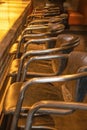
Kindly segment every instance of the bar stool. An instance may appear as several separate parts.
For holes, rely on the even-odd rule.
[[[9,73],[9,76],[13,77],[12,80],[12,82],[14,82],[16,78],[16,81],[20,81],[21,77],[22,74],[22,80],[24,81],[25,77],[24,79],[26,71],[27,71],[27,74],[26,74],[28,78],[32,77],[33,76],[50,76],[57,75],[61,74],[66,65],[67,58],[65,59],[64,60],[62,56],[61,59],[61,61],[58,57],[55,61],[55,58],[50,57],[50,54],[57,54],[61,53],[64,54],[72,52],[76,46],[77,47],[79,45],[80,41],[79,37],[78,37],[74,35],[66,34],[62,34],[58,36],[56,40],[57,40],[55,47],[57,48],[43,50],[33,51],[25,51],[27,52],[23,54],[21,58],[18,58],[14,59],[11,65]],[[41,43],[45,41],[43,40],[49,40],[47,39],[42,40],[42,38],[40,41]],[[37,40],[36,41],[36,42],[40,43]],[[34,59],[33,56],[36,56]],[[50,40],[54,40],[56,39],[52,39]],[[36,67],[37,65],[38,67],[38,68]],[[35,43],[35,39],[34,42]],[[38,55],[38,59],[37,57]],[[26,67],[25,65],[26,63]]]
[[[21,127],[22,126],[18,126],[18,120],[20,119],[20,115],[23,116],[23,115],[27,115],[27,111],[29,111],[29,116],[27,120],[27,123],[26,130],[28,130],[28,128],[31,128],[32,116],[36,112],[38,113],[35,115],[42,117],[42,115],[50,115],[48,114],[52,112],[52,113],[65,114],[71,113],[75,110],[74,107],[78,108],[82,108],[79,103],[74,104],[73,102],[79,102],[83,101],[84,98],[87,91],[86,83],[87,81],[87,59],[87,53],[83,52],[75,52],[75,51],[67,55],[67,54],[65,55],[69,58],[68,61],[66,69],[63,74],[65,75],[48,77],[43,78],[39,77],[38,78],[34,78],[26,82],[18,82],[11,85],[8,90],[4,101],[3,108],[4,106],[3,111],[5,115],[5,116],[10,117],[10,116],[14,117],[13,120],[11,130],[15,130],[19,127]],[[40,128],[44,128],[45,124],[42,127],[41,123],[39,126],[39,120],[37,120],[39,129]],[[42,107],[47,108],[42,110],[44,111],[37,111],[37,110]],[[43,102],[38,103],[37,102],[41,101],[46,100]],[[64,109],[63,111],[63,107],[69,109]],[[60,101],[64,101],[65,102],[60,102]],[[34,103],[35,103],[37,103],[35,106]],[[32,108],[32,104],[34,106]],[[33,108],[35,108],[37,109],[33,109]],[[59,109],[56,108],[58,107]],[[86,108],[87,110],[87,107],[85,107]],[[26,118],[25,116],[23,117]],[[23,129],[23,124],[22,127]]]
[[[29,27],[25,29],[24,30],[21,35],[19,41],[19,42],[13,44],[11,48],[9,53],[12,54],[16,54],[16,58],[17,57],[22,54],[19,53],[23,53],[24,49],[24,47],[27,43],[31,45],[29,45],[29,50],[33,50],[37,49],[36,50],[49,48],[50,47],[46,45],[49,44],[49,45],[51,44],[50,41],[54,38],[50,38],[55,36],[55,39],[57,35],[63,32],[64,28],[64,25],[60,24],[58,24],[54,29],[54,26],[50,26],[48,31],[41,33],[42,32],[38,32],[38,30],[43,29],[44,29],[44,26],[36,26]],[[42,37],[44,41],[42,45],[39,39],[41,39]],[[45,42],[44,38],[46,38],[47,36],[48,40],[49,43]],[[37,39],[37,41],[35,44],[34,39]],[[36,33],[32,31],[36,31],[38,33]],[[48,27],[45,26],[47,29]]]

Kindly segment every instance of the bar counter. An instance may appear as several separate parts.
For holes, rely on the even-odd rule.
[[[31,5],[31,0],[3,0],[5,1],[0,1],[0,60],[2,55],[3,55],[4,51],[12,40],[12,38],[16,39],[15,38],[14,36],[18,28],[22,23],[23,22],[22,20],[24,16],[26,13],[27,11],[28,13],[29,8]]]
[[[3,98],[5,94],[7,86],[6,87],[7,82],[6,84],[6,79],[9,69],[10,61],[12,60],[12,56],[9,55],[9,52],[10,48],[15,41],[16,41],[22,30],[26,21],[27,14],[28,16],[32,11],[32,4],[31,0],[3,0],[3,1],[1,0],[0,3],[0,106],[2,106]],[[1,112],[1,107],[0,109],[0,114]]]

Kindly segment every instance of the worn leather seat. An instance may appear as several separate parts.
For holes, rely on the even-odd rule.
[[[66,69],[63,74],[65,75],[51,77],[39,78],[31,79],[30,81],[23,84],[22,82],[17,82],[11,85],[8,90],[5,98],[3,106],[3,110],[4,114],[9,116],[10,115],[14,112],[17,105],[16,114],[14,117],[14,122],[18,120],[15,120],[19,117],[18,114],[20,110],[19,108],[21,103],[19,103],[23,101],[22,108],[22,112],[26,111],[31,108],[32,105],[37,102],[42,100],[59,101],[71,102],[72,101],[82,101],[87,91],[86,89],[87,89],[86,83],[87,81],[87,66],[86,68],[87,62],[87,53],[85,52],[73,52],[68,55],[69,57]],[[64,112],[68,113],[71,111],[73,111],[73,109],[71,110],[69,110]],[[75,97],[75,95],[78,95],[78,97]],[[13,123],[13,127],[15,124],[16,123]],[[85,73],[81,73],[84,71],[85,71]],[[78,79],[79,79],[77,82],[75,81]],[[21,94],[19,97],[19,93]],[[16,129],[11,129],[14,130]],[[29,84],[29,88],[28,86]],[[84,87],[85,85],[85,89]],[[17,103],[18,100],[18,104]],[[45,84],[42,84],[43,83]],[[24,92],[25,91],[27,92]],[[24,95],[26,96],[23,96]],[[43,116],[43,113],[42,114]]]

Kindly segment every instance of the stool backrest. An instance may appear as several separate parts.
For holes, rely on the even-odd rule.
[[[58,36],[57,41],[55,46],[56,48],[61,47],[67,47],[72,46],[68,49],[66,49],[61,52],[60,53],[64,54],[68,54],[73,51],[76,46],[79,45],[80,41],[79,37],[75,35],[71,34],[62,34]],[[67,61],[67,59],[62,59],[58,60],[59,59],[55,60],[52,60],[52,64],[54,72],[58,72],[58,74],[60,74],[62,70],[63,71],[65,69]],[[59,54],[59,52],[57,53]]]
[[[77,79],[72,81],[66,82],[62,84],[62,87],[63,93],[65,89],[66,93],[65,93],[62,95],[66,97],[64,97],[66,100],[71,101],[82,101],[84,97],[87,92],[87,83],[86,85],[87,81],[87,77],[82,77],[84,78],[79,78],[77,81]],[[78,52],[71,52],[68,60],[67,66],[64,72],[62,73],[65,74],[69,74],[69,75],[77,73],[78,74],[82,72],[86,72],[87,70],[87,53],[85,52],[80,52],[76,51]],[[67,99],[67,95],[66,95],[67,91],[69,95],[68,94],[68,99]]]

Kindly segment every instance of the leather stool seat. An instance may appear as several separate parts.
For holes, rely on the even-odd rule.
[[[45,59],[42,63],[40,62],[35,61],[31,63],[30,63],[27,75],[29,74],[30,75],[38,72],[45,73],[51,73],[49,74],[53,73],[52,65],[51,61],[45,61]],[[22,59],[14,59],[11,65],[9,74],[10,76],[14,76],[17,75],[19,66],[20,64],[20,60]],[[26,60],[25,64],[27,62]]]
[[[51,84],[42,84],[44,85],[39,85],[31,86],[26,93],[26,95],[24,99],[23,106],[22,106],[24,111],[25,109],[26,111],[26,107],[28,107],[28,108],[32,106],[35,102],[42,100],[59,100],[63,99],[61,98],[62,96],[60,91],[58,87],[56,87]],[[8,113],[12,113],[14,111],[17,101],[19,94],[21,88],[23,83],[21,82],[17,82],[13,84],[12,84],[8,90],[7,93],[6,98],[4,104],[4,113],[5,111],[8,115]],[[10,99],[12,100],[9,100]]]

